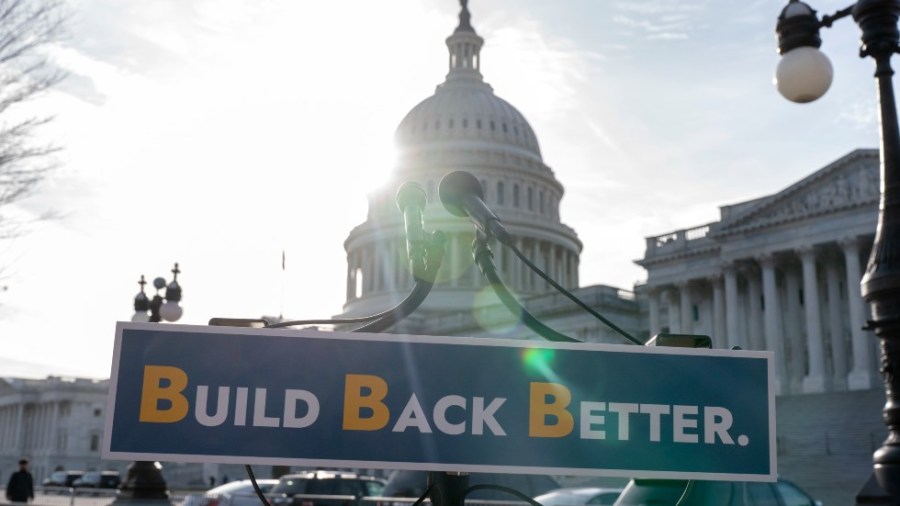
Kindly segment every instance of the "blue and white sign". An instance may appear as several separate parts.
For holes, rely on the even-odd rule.
[[[772,481],[776,476],[773,360],[770,352],[762,352],[529,341],[131,323],[118,323],[102,457],[112,459],[406,469],[437,471],[496,472],[729,480]]]

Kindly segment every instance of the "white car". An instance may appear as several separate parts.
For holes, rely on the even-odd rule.
[[[192,494],[185,496],[182,506],[263,506],[253,487],[251,480],[247,479],[227,483],[211,489],[202,494]],[[264,494],[269,491],[278,483],[278,479],[257,479],[257,484]]]

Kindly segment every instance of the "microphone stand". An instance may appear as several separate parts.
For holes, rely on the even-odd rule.
[[[580,341],[555,331],[541,322],[523,307],[507,288],[497,272],[493,260],[493,255],[487,243],[487,237],[481,230],[477,230],[475,240],[473,244],[473,255],[476,262],[500,299],[510,312],[519,316],[522,323],[539,335],[547,340],[561,342],[580,342]]]

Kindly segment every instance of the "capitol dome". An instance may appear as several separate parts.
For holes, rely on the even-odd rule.
[[[450,142],[461,140],[468,142],[479,141],[489,144],[495,149],[507,149],[511,152],[534,157],[538,162],[542,159],[537,139],[530,125],[519,111],[505,100],[495,95],[491,87],[479,79],[450,81],[437,87],[435,94],[416,105],[401,122],[396,131],[397,144],[402,149],[414,149],[437,142]]]
[[[347,294],[343,316],[363,316],[385,310],[404,298],[412,286],[402,216],[395,201],[396,190],[407,181],[419,184],[426,191],[425,229],[443,232],[449,238],[437,282],[423,305],[392,331],[428,334],[427,322],[465,312],[477,311],[498,302],[472,258],[473,226],[469,221],[450,214],[441,205],[437,187],[447,173],[460,170],[469,172],[480,181],[487,205],[498,215],[514,237],[517,249],[564,287],[578,288],[578,263],[582,245],[574,230],[560,222],[559,204],[565,191],[543,159],[536,135],[522,113],[497,95],[481,75],[481,49],[484,42],[471,25],[467,1],[462,0],[458,26],[445,41],[449,52],[448,72],[433,94],[414,106],[401,120],[395,132],[397,160],[388,183],[370,194],[367,220],[351,231],[344,245],[348,257]],[[493,252],[498,271],[510,288],[524,298],[549,292],[549,285],[517,259],[511,250],[495,246]]]

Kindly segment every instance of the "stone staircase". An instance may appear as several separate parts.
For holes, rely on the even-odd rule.
[[[872,470],[872,455],[888,434],[882,418],[885,395],[883,390],[877,390],[784,396],[776,399],[777,435],[777,462],[779,475],[795,483],[828,506],[855,504],[855,496],[868,479]]]

